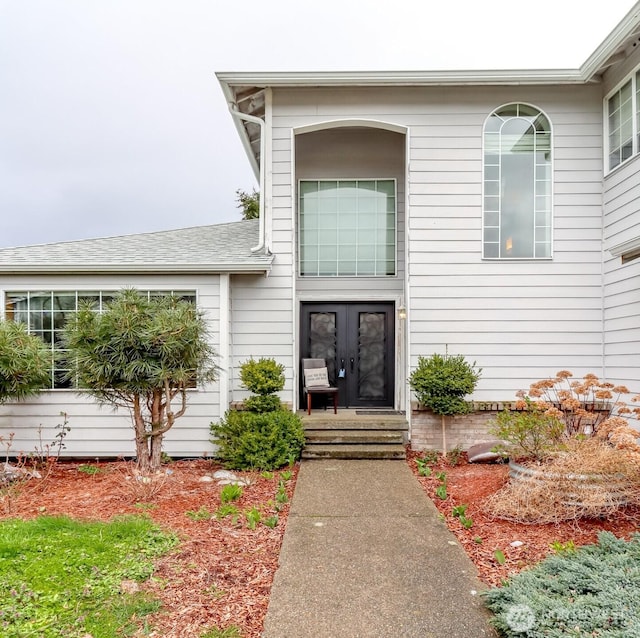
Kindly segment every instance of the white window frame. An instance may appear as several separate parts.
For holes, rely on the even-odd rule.
[[[537,105],[519,101],[502,104],[491,111],[484,121],[482,129],[482,174],[481,178],[482,188],[482,235],[481,239],[482,247],[482,259],[488,261],[548,261],[553,259],[554,233],[554,138],[552,121],[548,114]],[[485,161],[487,125],[492,117],[508,107],[517,107],[522,106],[535,110],[546,119],[548,126],[548,132],[550,140],[549,150],[550,154],[549,163],[549,176],[548,180],[549,190],[548,200],[549,210],[549,222],[547,227],[549,234],[549,255],[535,257],[536,232],[535,217],[536,211],[534,207],[533,245],[534,249],[534,255],[526,257],[492,256],[487,256],[485,235],[487,211],[486,206],[486,165]],[[498,217],[498,247],[501,243],[502,223],[501,202],[499,204]],[[533,174],[534,198],[536,197],[536,181],[540,180]],[[503,194],[499,194],[498,198],[500,202]]]
[[[605,175],[614,172],[640,154],[640,65],[638,65],[621,80],[605,97],[603,103],[603,118],[604,130],[603,134],[604,142],[604,159]],[[615,166],[611,167],[610,162],[611,154],[613,150],[610,143],[609,112],[609,105],[612,98],[619,93],[627,83],[631,83],[631,137],[632,147],[630,156],[620,160]]]
[[[310,279],[316,279],[327,278],[331,279],[338,278],[393,278],[398,276],[398,190],[397,179],[392,177],[337,177],[317,178],[309,177],[298,180],[296,201],[297,205],[297,251],[298,255],[297,260],[298,276]],[[394,193],[394,225],[393,230],[394,234],[393,249],[393,274],[388,274],[384,273],[378,274],[365,273],[357,274],[357,265],[355,274],[313,274],[302,274],[302,252],[301,219],[302,215],[301,206],[301,184],[311,182],[379,182],[381,181],[393,183]]]
[[[28,320],[26,324],[27,331],[31,334],[39,334],[39,332],[52,332],[56,330],[35,330],[31,323],[31,315],[30,300],[32,296],[47,294],[51,300],[55,295],[75,296],[75,309],[66,309],[66,312],[73,313],[79,310],[79,297],[93,296],[98,295],[98,304],[95,312],[103,312],[105,302],[102,295],[113,297],[121,291],[117,287],[111,288],[101,288],[97,287],[84,289],[66,288],[55,289],[42,287],[43,288],[25,288],[7,289],[3,291],[3,318],[12,322],[16,319],[8,316],[8,303],[10,298],[20,295],[27,295],[27,307],[18,312],[26,311]],[[73,386],[67,387],[56,386],[56,373],[65,371],[56,365],[56,353],[63,349],[56,347],[56,341],[52,333],[51,343],[44,342],[51,350],[51,386],[45,390],[54,392],[67,391],[77,392],[77,388]],[[193,297],[196,308],[198,304],[198,291],[192,288],[173,289],[149,288],[139,290],[140,294],[146,295],[148,299],[153,296],[165,295],[186,296]],[[40,311],[52,313],[53,309]]]

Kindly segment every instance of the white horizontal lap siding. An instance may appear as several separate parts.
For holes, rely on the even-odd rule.
[[[409,253],[411,350],[411,366],[416,364],[418,356],[449,350],[475,360],[485,369],[477,395],[478,399],[499,400],[513,397],[514,391],[561,368],[573,368],[577,374],[602,371],[601,250],[600,232],[602,195],[602,115],[600,87],[513,87],[460,87],[308,89],[274,91],[274,149],[278,150],[277,162],[285,172],[290,169],[287,154],[292,127],[351,118],[368,118],[410,127]],[[554,139],[554,259],[546,262],[482,262],[482,128],[486,117],[502,104],[521,101],[540,107],[552,120]],[[278,193],[274,187],[274,206],[291,207],[291,188],[284,185]]]
[[[640,238],[640,156],[636,156],[610,174],[605,179],[604,209],[605,275],[604,299],[605,335],[605,357],[607,376],[617,382],[625,384],[634,392],[640,392],[640,258],[622,265],[620,255],[613,256],[607,249]]]
[[[62,422],[60,412],[67,412],[70,430],[64,441],[63,457],[94,457],[135,456],[135,447],[130,416],[126,410],[113,411],[110,407],[100,407],[90,396],[70,390],[42,391],[24,402],[10,402],[0,407],[0,435],[6,439],[12,431],[15,435],[13,449],[27,453],[55,439],[56,425]],[[132,286],[147,290],[196,290],[199,308],[204,311],[213,346],[218,350],[220,343],[219,324],[220,289],[218,276],[173,275],[117,276],[57,275],[53,276],[39,275],[20,276],[0,275],[0,289],[2,293],[13,291],[66,290],[115,290]],[[199,456],[212,453],[213,447],[210,441],[210,423],[221,415],[218,383],[188,392],[186,415],[178,419],[166,438],[164,449],[170,456]]]
[[[415,366],[419,355],[428,356],[435,352],[461,354],[484,369],[475,397],[479,400],[506,400],[535,380],[553,375],[559,369],[571,369],[577,374],[602,371],[601,254],[602,99],[597,87],[489,87],[447,90],[445,103],[435,97],[426,101],[419,122],[412,113],[410,161],[410,213],[409,250],[411,305],[409,312],[411,331],[411,366]],[[554,258],[547,261],[482,261],[482,135],[485,118],[501,104],[521,101],[538,107],[550,117],[554,139]]]
[[[292,401],[293,373],[293,324],[292,301],[293,292],[291,231],[289,209],[276,206],[272,208],[273,222],[271,227],[272,237],[272,251],[275,257],[272,269],[268,277],[236,275],[231,278],[231,401],[241,401],[250,395],[242,386],[239,375],[242,364],[252,358],[272,358],[285,367],[285,387],[280,396],[284,402]],[[271,201],[276,201],[278,196],[274,194]],[[288,185],[285,190],[289,193]]]

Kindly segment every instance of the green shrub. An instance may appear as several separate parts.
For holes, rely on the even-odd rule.
[[[469,364],[461,354],[457,356],[433,354],[430,358],[419,357],[417,367],[410,376],[409,383],[419,402],[439,415],[453,415],[469,413],[471,406],[464,400],[465,396],[473,392],[480,377],[482,370],[475,367],[475,363]]]
[[[442,434],[442,451],[446,456],[446,436],[445,421],[447,416],[469,413],[472,409],[472,405],[465,400],[465,396],[473,392],[480,378],[482,370],[476,368],[476,363],[469,364],[462,355],[450,356],[447,352],[445,355],[433,354],[429,359],[419,356],[417,368],[410,374],[409,382],[410,386],[420,403],[434,413],[441,416]]]
[[[51,352],[40,338],[28,333],[24,324],[0,320],[0,404],[10,399],[23,399],[44,388],[50,387]]]
[[[601,638],[618,638],[640,635],[640,617],[637,612],[640,607],[640,534],[636,533],[628,542],[617,538],[609,532],[600,532],[598,544],[581,547],[577,551],[551,555],[536,566],[511,578],[504,587],[492,589],[484,594],[486,604],[495,615],[493,623],[505,638],[513,638],[547,636],[558,638],[576,636],[589,636]]]
[[[518,458],[524,457],[539,460],[543,458],[552,450],[557,448],[562,439],[565,428],[564,422],[552,414],[546,414],[544,409],[534,402],[526,400],[526,409],[514,411],[510,410],[505,410],[499,413],[492,422],[489,432],[508,444],[505,454]]]
[[[261,395],[267,395],[275,393],[283,389],[285,383],[284,370],[284,366],[269,358],[262,358],[258,360],[251,359],[242,364],[240,372],[240,379],[243,385],[254,394]]]
[[[281,400],[277,395],[271,394],[266,395],[254,395],[248,398],[244,401],[245,409],[252,412],[260,413],[276,411],[282,408]]]
[[[214,437],[211,441],[218,446],[217,456],[227,468],[240,470],[273,470],[295,462],[299,457],[304,444],[304,429],[299,416],[287,410],[259,413],[244,411],[229,410],[218,424],[211,424],[211,431]]]

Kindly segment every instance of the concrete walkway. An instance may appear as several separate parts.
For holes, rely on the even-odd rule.
[[[263,633],[264,638],[475,638],[495,636],[487,621],[488,616],[477,593],[481,588],[474,566],[439,517],[437,511],[404,461],[312,460],[302,462],[292,503]]]

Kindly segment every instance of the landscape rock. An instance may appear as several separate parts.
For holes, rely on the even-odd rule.
[[[502,462],[505,460],[505,456],[491,450],[501,443],[498,441],[490,441],[488,442],[481,442],[470,447],[467,452],[468,461],[471,463],[491,463]]]
[[[229,485],[229,484],[241,486],[246,486],[250,485],[250,481],[247,479],[240,478],[235,474],[227,470],[218,470],[213,474],[213,478],[218,481],[218,485]]]
[[[33,478],[40,479],[42,478],[41,474],[36,470],[28,470],[22,467],[12,465],[5,461],[0,467],[0,483],[9,483],[18,480],[24,480]]]

